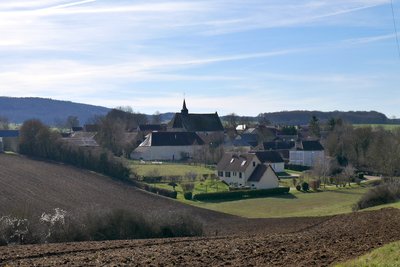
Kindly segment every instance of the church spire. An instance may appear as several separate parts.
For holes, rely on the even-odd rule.
[[[183,107],[181,111],[181,113],[187,115],[188,113],[188,108],[187,110],[185,99],[184,99],[183,103]]]

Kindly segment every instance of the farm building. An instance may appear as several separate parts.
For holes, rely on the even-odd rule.
[[[242,154],[230,153],[225,153],[223,157],[217,165],[217,174],[220,180],[224,181],[231,187],[249,187],[253,189],[262,189],[275,188],[279,186],[279,180],[271,165],[261,162],[255,153],[246,153]]]
[[[318,141],[300,141],[296,146],[296,150],[291,150],[289,156],[289,163],[295,165],[299,165],[311,167],[315,165],[316,163],[324,158],[324,149],[320,142]]]
[[[190,158],[204,146],[204,142],[196,133],[192,132],[152,132],[147,135],[145,140],[131,153],[131,159],[154,160],[164,160],[168,161],[172,160],[181,160],[185,159]]]
[[[17,130],[0,130],[0,153],[6,151],[4,150],[16,152],[18,151],[19,135],[19,131]]]

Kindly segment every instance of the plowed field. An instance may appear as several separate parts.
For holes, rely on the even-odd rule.
[[[110,207],[117,205],[144,212],[149,211],[182,210],[203,221],[207,230],[205,237],[165,239],[70,243],[0,247],[0,265],[21,266],[152,266],[220,266],[224,265],[243,266],[325,266],[361,255],[381,245],[400,239],[400,209],[387,209],[326,217],[309,218],[261,219],[246,219],[192,207],[164,198],[145,193],[98,175],[66,166],[34,161],[23,158],[0,155],[0,187],[1,213],[7,209],[2,204],[11,205],[16,199],[29,198],[32,207],[39,208],[46,204],[46,208],[59,207],[74,210],[79,202],[81,206]],[[47,201],[42,190],[48,194],[51,201]],[[15,171],[8,170],[13,166]],[[16,195],[9,195],[13,191]]]

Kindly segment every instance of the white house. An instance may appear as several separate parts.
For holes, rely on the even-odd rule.
[[[180,160],[190,158],[196,153],[201,150],[204,145],[204,141],[194,132],[152,132],[147,135],[145,140],[131,153],[131,159],[152,160],[160,160],[167,161]]]
[[[318,161],[323,160],[324,156],[324,149],[322,145],[321,145],[319,141],[301,141],[297,146],[295,150],[291,150],[289,153],[289,163],[295,165],[299,165],[311,167],[315,165]]]
[[[275,188],[279,186],[279,180],[274,170],[269,164],[262,163],[258,158],[255,153],[247,153],[241,154],[229,153],[225,153],[223,157],[217,165],[217,174],[220,179],[232,187],[249,187],[255,189],[262,189]]]

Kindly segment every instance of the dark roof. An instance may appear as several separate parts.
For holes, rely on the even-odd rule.
[[[100,125],[94,124],[85,124],[83,128],[84,128],[84,131],[89,132],[98,132],[100,127],[98,126]]]
[[[288,142],[280,141],[272,141],[270,142],[264,142],[263,145],[264,149],[267,150],[274,150],[289,149],[293,148],[295,146],[295,142],[293,141]]]
[[[159,124],[143,124],[139,125],[139,130],[142,131],[165,131],[166,129],[165,125]]]
[[[19,130],[0,130],[0,137],[19,137]]]
[[[144,142],[149,141],[151,142],[150,146],[181,146],[200,145],[204,145],[204,141],[195,133],[193,132],[151,132]],[[150,140],[147,139],[150,138]]]
[[[301,142],[302,148],[302,150],[307,151],[320,151],[325,150],[319,141],[303,141]]]
[[[176,113],[174,117],[170,123],[170,127],[173,128],[185,129],[186,131],[201,132],[224,131],[223,127],[219,117],[217,113],[205,114],[188,114]]]
[[[255,169],[251,175],[248,180],[250,182],[259,182],[262,177],[267,170],[268,168],[268,166],[264,164],[258,164]]]
[[[74,126],[73,128],[72,126],[72,131],[76,132],[81,131],[83,131],[83,127],[79,126]]]
[[[217,170],[227,171],[231,171],[244,172],[248,166],[253,160],[255,158],[255,154],[247,154],[249,153],[243,154],[229,153],[225,153],[222,158],[219,162],[217,166]]]
[[[258,152],[254,152],[261,163],[279,163],[284,162],[284,161],[281,156],[277,151],[256,151]]]

